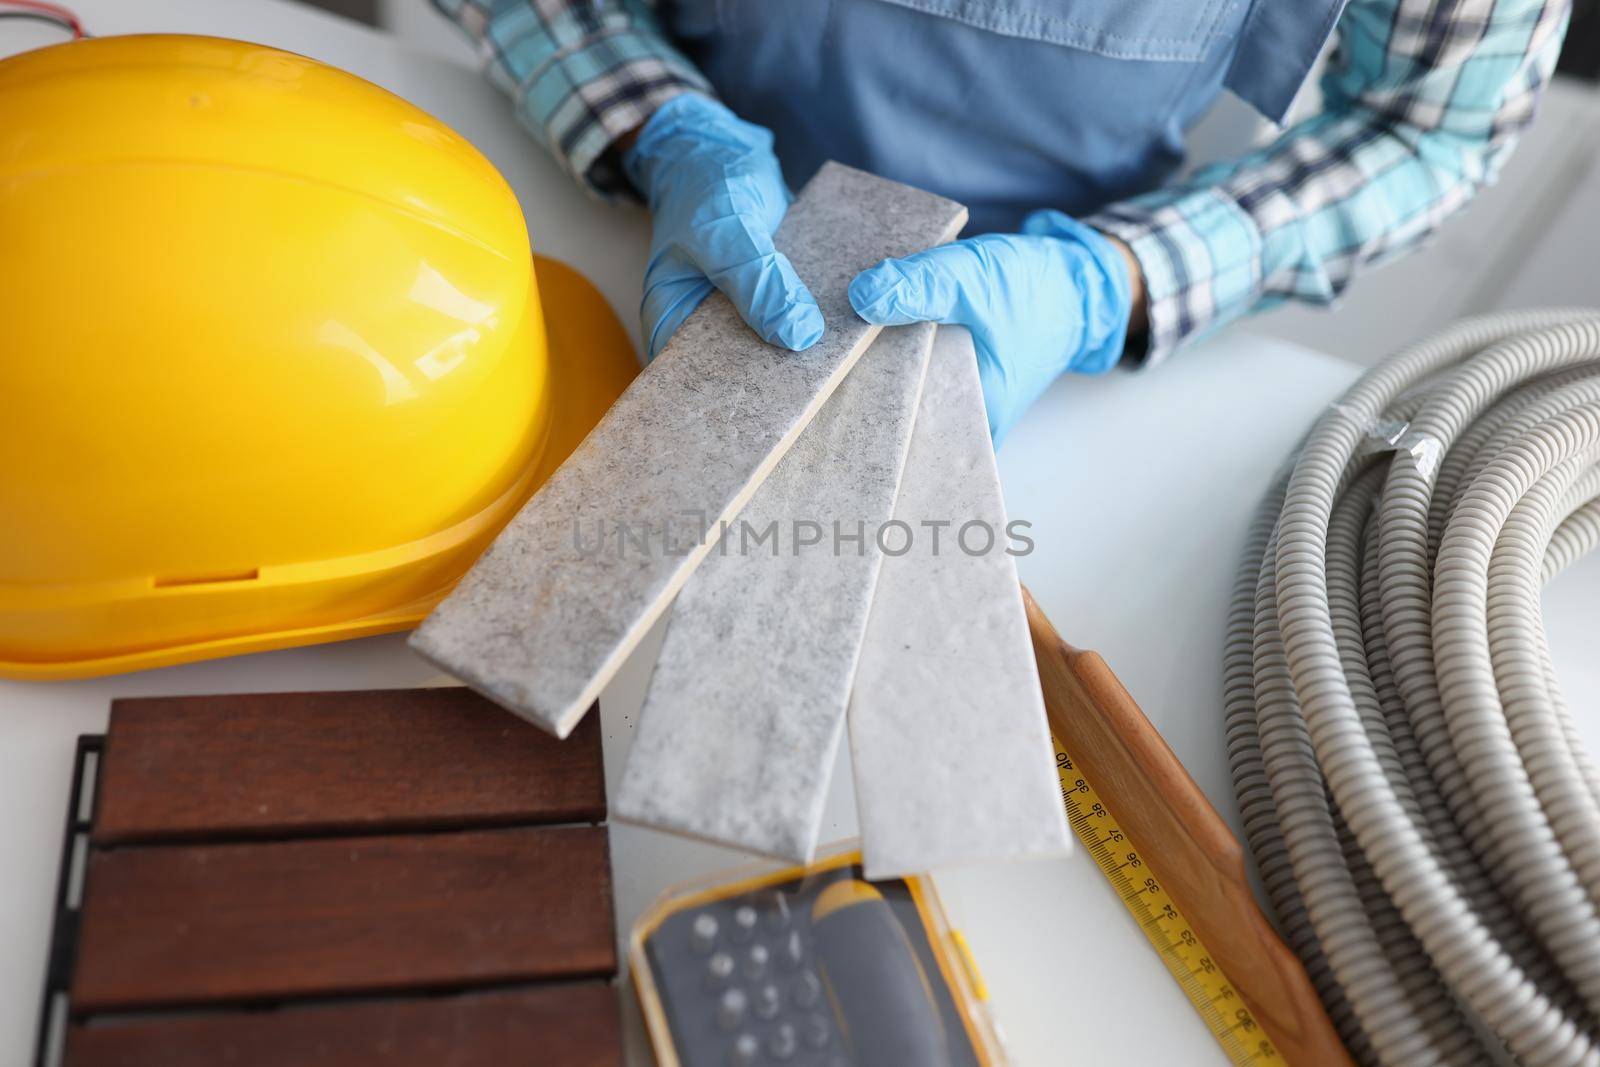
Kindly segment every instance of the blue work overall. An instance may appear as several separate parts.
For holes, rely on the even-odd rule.
[[[1227,87],[1273,121],[1280,121],[1337,19],[1341,0],[671,0],[662,6],[669,30],[736,114],[772,129],[787,181],[797,189],[825,160],[834,159],[950,196],[972,207],[970,232],[1015,228],[1029,210],[1050,206],[1078,216],[1161,184],[1182,164],[1184,132]]]

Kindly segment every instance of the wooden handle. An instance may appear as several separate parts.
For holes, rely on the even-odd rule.
[[[1293,1067],[1352,1064],[1304,969],[1261,911],[1249,886],[1241,844],[1099,654],[1065,644],[1025,587],[1023,591],[1050,728],[1104,801],[1271,1040]]]

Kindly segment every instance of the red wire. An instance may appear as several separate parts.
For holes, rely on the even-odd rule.
[[[66,7],[43,0],[0,0],[5,5],[27,9],[53,17],[61,22],[72,31],[74,38],[84,38],[85,32],[79,17]]]

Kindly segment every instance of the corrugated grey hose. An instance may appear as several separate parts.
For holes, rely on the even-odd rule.
[[[1305,963],[1352,1054],[1363,1063],[1406,1065],[1517,1062],[1529,1065],[1600,1064],[1600,777],[1578,740],[1551,667],[1540,614],[1540,585],[1600,541],[1600,312],[1555,310],[1497,314],[1470,319],[1394,355],[1367,374],[1318,420],[1269,494],[1254,525],[1232,605],[1225,665],[1228,747],[1246,835],[1287,939]]]

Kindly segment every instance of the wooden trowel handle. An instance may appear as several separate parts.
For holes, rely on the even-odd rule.
[[[1065,644],[1025,587],[1023,593],[1051,730],[1107,806],[1260,1025],[1292,1066],[1352,1064],[1302,965],[1261,911],[1249,885],[1241,844],[1099,654]]]

